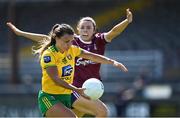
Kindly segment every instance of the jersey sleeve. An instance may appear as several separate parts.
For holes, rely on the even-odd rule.
[[[56,66],[55,59],[54,55],[50,52],[46,50],[41,57],[40,64],[41,62],[41,67],[44,68],[46,68],[52,66]]]
[[[105,44],[109,43],[105,40],[104,33],[98,33],[96,34],[95,35],[95,36],[98,42],[105,45]]]

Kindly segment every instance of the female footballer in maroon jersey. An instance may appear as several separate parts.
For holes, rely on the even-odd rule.
[[[94,20],[90,17],[85,17],[80,20],[77,27],[79,35],[75,36],[75,40],[73,41],[73,45],[76,45],[82,48],[91,52],[99,54],[104,55],[105,48],[106,44],[110,42],[124,30],[128,25],[128,24],[132,22],[132,13],[127,8],[126,13],[127,16],[126,19],[113,27],[110,31],[102,33],[97,33],[96,30],[96,24]],[[73,91],[72,100],[72,105],[76,114],[79,116],[81,116],[85,114],[91,114],[96,116],[97,117],[106,117],[107,115],[108,110],[106,106],[102,101],[98,100],[95,101],[89,100],[81,96],[74,92]],[[76,58],[75,76],[73,84],[74,85],[78,87],[81,87],[84,82],[85,81],[90,78],[96,78],[101,80],[100,75],[100,64],[81,58]],[[30,33],[22,31],[18,29],[13,25],[11,23],[7,23],[8,26],[14,31],[16,35],[25,37],[35,41],[43,40],[44,38],[49,39],[48,35]]]

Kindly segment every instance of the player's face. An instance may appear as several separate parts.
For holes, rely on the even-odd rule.
[[[82,40],[86,41],[90,41],[91,40],[94,33],[95,32],[94,29],[93,23],[90,21],[81,21],[78,28],[79,32],[79,34]]]
[[[60,37],[61,38],[56,37],[56,44],[57,46],[60,50],[62,52],[68,51],[68,50],[72,44],[72,40],[74,39],[74,35],[65,34],[64,36]]]

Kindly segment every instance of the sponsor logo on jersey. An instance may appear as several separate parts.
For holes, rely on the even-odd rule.
[[[70,65],[62,67],[62,77],[69,76],[70,76],[73,70],[73,67]]]
[[[80,66],[81,65],[85,66],[89,64],[98,64],[90,60],[85,60],[82,58],[78,58],[76,62],[76,66]]]

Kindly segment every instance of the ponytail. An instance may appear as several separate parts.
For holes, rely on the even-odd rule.
[[[39,59],[40,59],[43,53],[49,46],[57,44],[56,43],[56,37],[60,38],[61,37],[65,34],[74,35],[74,31],[72,27],[66,24],[60,24],[62,25],[58,24],[55,24],[52,28],[49,34],[50,39],[44,38],[46,39],[41,40],[37,43],[40,45],[36,48],[38,49],[34,49],[34,46],[32,50],[34,55],[38,55]]]

